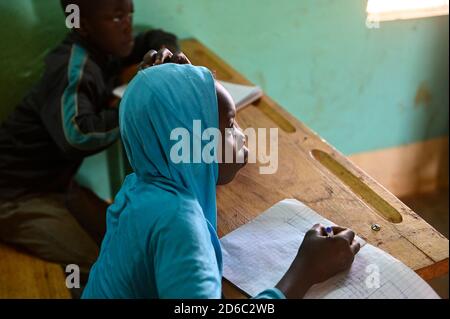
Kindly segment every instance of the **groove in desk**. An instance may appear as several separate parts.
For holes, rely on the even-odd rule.
[[[264,98],[254,103],[254,106],[258,108],[262,113],[270,119],[282,130],[287,133],[294,133],[296,132],[296,128],[281,114],[274,108],[270,106]]]
[[[376,213],[388,221],[394,223],[401,223],[403,219],[401,214],[391,205],[351,172],[330,155],[322,150],[315,149],[311,151],[313,157],[346,185],[366,203],[374,209]]]

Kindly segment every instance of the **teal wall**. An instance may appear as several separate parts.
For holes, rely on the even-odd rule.
[[[136,0],[136,22],[140,24],[150,23],[176,33],[181,37],[196,37],[218,54],[253,82],[259,85],[273,98],[345,154],[356,153],[400,145],[448,134],[448,86],[449,82],[448,63],[449,52],[448,41],[448,16],[380,23],[380,29],[368,29],[365,25],[365,11],[366,1],[356,0],[180,0]]]
[[[396,146],[448,134],[448,81],[448,16],[381,23],[380,29],[368,29],[365,25],[365,1],[355,0],[135,0],[136,24],[158,26],[173,32],[180,37],[195,37],[204,43],[252,81],[260,86],[273,98],[344,153],[349,154]],[[57,0],[0,0],[0,30],[2,38],[0,46],[0,119],[4,118],[20,100],[26,91],[38,78],[42,70],[42,60],[46,53],[61,40],[66,32],[62,13]],[[112,193],[110,184],[119,174],[111,175],[107,164],[118,160],[110,150],[88,159],[83,166],[78,177],[85,184],[92,187],[104,198],[110,198]]]

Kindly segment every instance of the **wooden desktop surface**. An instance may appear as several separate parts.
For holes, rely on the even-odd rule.
[[[448,240],[398,199],[355,165],[300,121],[291,115],[269,97],[264,96],[260,101],[238,112],[237,118],[240,127],[267,128],[278,128],[279,147],[278,151],[279,161],[277,173],[270,175],[263,175],[259,173],[260,164],[248,164],[238,175],[233,182],[225,186],[219,186],[217,192],[218,214],[218,232],[220,237],[248,222],[279,201],[286,198],[295,198],[306,204],[320,214],[339,225],[353,229],[357,234],[368,242],[386,251],[413,269],[426,280],[448,273],[448,261],[449,247]],[[193,38],[181,42],[182,49],[194,65],[206,66],[213,71],[218,79],[241,84],[252,84],[209,49]],[[224,296],[241,297],[240,292],[224,281]],[[375,223],[381,227],[378,232],[371,229]],[[297,105],[299,108],[308,106]]]

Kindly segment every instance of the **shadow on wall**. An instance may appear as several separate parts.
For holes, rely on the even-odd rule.
[[[0,120],[4,119],[13,109],[39,77],[43,69],[43,60],[46,54],[61,41],[67,32],[64,23],[64,16],[58,0],[17,0],[13,1],[0,1],[0,20],[4,26],[0,30],[2,40],[0,50],[0,89]]]
[[[417,88],[416,94],[414,98],[414,107],[422,110],[425,116],[422,116],[422,122],[415,127],[419,130],[421,136],[426,138],[433,135],[433,130],[435,125],[440,122],[446,132],[448,137],[449,124],[448,111],[449,96],[448,91],[449,76],[448,61],[449,50],[448,33],[448,18],[440,27],[440,32],[436,32],[433,36],[435,41],[441,43],[440,50],[436,50],[428,54],[430,74],[424,76],[424,80]],[[438,184],[442,187],[448,187],[448,165],[449,159],[448,148],[448,144],[440,146],[437,152],[439,155],[437,173],[438,171]],[[425,158],[428,155],[423,154]]]
[[[436,125],[440,125],[447,133],[447,140],[443,139],[434,143],[432,148],[423,146],[423,151],[417,153],[415,158],[408,159],[416,162],[415,166],[418,168],[415,175],[415,188],[419,193],[422,189],[424,184],[433,185],[432,190],[443,188],[448,188],[449,183],[448,168],[449,159],[448,136],[449,121],[448,118],[448,105],[449,101],[448,88],[449,77],[448,64],[448,56],[449,52],[448,39],[448,18],[446,24],[440,25],[441,29],[436,30],[432,40],[437,43],[441,43],[440,50],[430,51],[423,58],[428,60],[426,64],[428,66],[427,73],[422,74],[424,81],[418,85],[414,96],[411,96],[413,111],[421,115],[415,122],[411,123],[416,134],[420,140],[423,140],[432,137]]]

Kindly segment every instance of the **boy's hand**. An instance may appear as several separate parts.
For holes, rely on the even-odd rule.
[[[301,298],[312,285],[322,282],[326,280],[340,272],[350,268],[356,254],[360,248],[360,244],[354,241],[355,233],[350,230],[336,226],[332,227],[333,231],[333,235],[328,237],[324,226],[317,224],[307,232],[299,249],[298,253],[286,275],[280,281],[277,286],[289,298]]]
[[[172,53],[169,49],[165,48],[161,48],[158,52],[154,50],[150,50],[144,57],[143,60],[139,66],[140,70],[153,66],[168,63],[187,64],[191,64],[188,58],[181,52]]]

